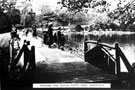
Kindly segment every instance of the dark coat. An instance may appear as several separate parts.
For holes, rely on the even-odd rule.
[[[49,45],[53,44],[53,31],[52,27],[49,27],[48,29],[49,41]]]

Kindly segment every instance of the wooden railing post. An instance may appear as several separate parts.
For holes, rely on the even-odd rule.
[[[88,38],[85,38],[84,45],[84,59],[86,62],[86,51],[88,50],[87,41],[86,43],[87,39]]]
[[[134,70],[133,72],[133,68],[130,64],[128,60],[120,48],[119,47],[120,56],[126,67],[129,73],[129,74],[133,74]]]
[[[28,62],[29,62],[30,55],[30,51],[28,47],[29,44],[30,46],[30,42],[28,40],[26,46],[25,44],[24,53],[24,64],[23,69],[25,70]]]
[[[118,76],[120,72],[120,56],[119,51],[119,47],[118,43],[115,44],[116,54],[116,72]]]
[[[16,65],[20,59],[25,47],[25,45],[23,45],[22,50],[21,48],[19,53],[20,54],[18,54],[16,59],[15,59],[11,65],[11,69],[14,70],[16,66]]]
[[[20,59],[22,54],[23,53],[26,46],[26,40],[24,40],[24,43],[21,49],[20,50],[20,51],[15,59],[11,64],[11,68],[10,66],[11,69],[9,70],[13,71],[15,69],[16,65]]]
[[[10,66],[9,69],[11,69],[11,65],[13,62],[13,49],[12,42],[12,38],[9,42],[9,46],[10,54],[10,63],[9,61]]]
[[[88,38],[85,38],[84,47],[84,51],[85,53],[88,49],[87,42],[86,43],[87,39]]]
[[[30,60],[29,69],[31,70],[35,70],[36,68],[35,55],[35,46],[32,46],[31,49]]]

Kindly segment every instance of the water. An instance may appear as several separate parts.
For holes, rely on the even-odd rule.
[[[125,34],[126,33],[122,34],[119,33],[115,34],[90,34],[92,33],[85,35],[86,38],[87,36],[88,40],[98,40],[100,37],[101,41],[101,42],[105,43],[114,47],[115,47],[115,44],[116,42],[119,43],[120,48],[121,48],[128,60],[131,65],[135,62],[135,35],[134,33],[130,34],[129,33]],[[82,50],[83,50],[84,41],[84,34],[78,33],[68,33],[68,35],[66,35],[66,37],[68,40],[67,44],[72,47],[74,48],[78,48]],[[121,61],[121,71],[127,71],[127,70],[122,60]],[[93,47],[93,45],[89,44],[92,45],[89,47]]]

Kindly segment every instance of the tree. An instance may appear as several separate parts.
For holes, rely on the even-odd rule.
[[[62,1],[57,3],[62,4],[62,7],[66,7],[69,11],[77,13],[75,12],[79,12],[82,11],[88,13],[86,12],[90,9],[94,9],[94,12],[97,13],[107,13],[109,18],[111,19],[110,25],[111,24],[116,24],[116,25],[121,27],[121,29],[125,30],[123,29],[127,28],[127,26],[134,23],[135,21],[135,0],[129,0],[131,1],[123,0],[117,0],[116,7],[117,5],[116,9],[111,11],[109,8],[111,5],[115,3],[110,4],[112,3],[109,2],[109,0],[60,0]],[[124,5],[125,2],[126,2],[128,3]]]
[[[3,12],[6,12],[11,11],[14,7],[15,9],[16,1],[18,0],[0,0],[0,6]]]
[[[86,14],[82,12],[77,12],[74,16],[74,21],[72,22],[78,25],[83,25],[88,24],[88,19]]]
[[[31,12],[32,9],[30,9],[32,5],[30,1],[31,0],[24,0],[26,1],[21,1],[21,2],[20,6],[17,7],[22,8],[21,13],[21,25],[22,23],[24,27],[26,24],[25,25],[26,16],[29,16],[27,15],[30,11]]]
[[[105,13],[109,12],[109,8],[110,4],[108,1],[109,0],[60,0],[62,1],[57,3],[60,4],[61,4],[63,8],[66,8],[69,12],[72,17],[71,19],[73,20],[73,23],[77,23],[80,22],[80,24],[87,24],[91,25],[95,27],[99,27],[101,23],[102,24],[104,23],[105,26],[107,21],[108,23],[109,17],[108,19],[106,15],[104,16],[103,17],[104,13]],[[88,11],[92,9],[94,11],[88,14]],[[94,14],[94,18],[93,16]]]
[[[127,30],[125,29],[129,26],[128,25],[132,26],[130,25],[133,24],[135,21],[135,12],[134,14],[135,10],[135,0],[132,0],[125,5],[124,6],[120,5],[122,4],[122,1],[120,0],[120,2],[115,10],[114,10],[107,15],[111,18],[112,18],[113,23],[114,21],[118,21],[116,22],[119,23],[121,27],[122,30]]]
[[[28,12],[25,19],[25,27],[31,27],[35,22],[35,12],[34,14],[31,10],[31,12]]]
[[[68,13],[64,12],[58,12],[56,13],[57,17],[57,21],[60,25],[64,26],[68,25],[69,20],[68,19]]]
[[[0,7],[0,33],[10,32],[12,30],[12,26],[9,18],[7,14],[3,13],[3,12]]]
[[[8,32],[12,30],[12,18],[10,17],[13,9],[15,8],[16,0],[0,0],[0,32],[3,33]]]
[[[3,13],[6,13],[9,17],[10,21],[11,19],[11,24],[13,25],[21,23],[20,22],[20,11],[19,10],[15,8],[16,2],[18,0],[1,0],[0,2],[1,6],[0,6]]]
[[[53,13],[54,13],[50,8],[50,6],[48,5],[42,5],[41,8],[41,14],[44,15],[49,15]]]
[[[59,24],[63,26],[65,26],[69,25],[69,29],[71,24],[72,25],[75,26],[80,24],[80,25],[84,24],[88,22],[87,19],[86,14],[82,12],[83,11],[77,12],[75,13],[67,10],[63,8],[57,8],[55,12],[56,16],[56,19]]]
[[[99,28],[103,30],[108,29],[110,24],[111,20],[107,15],[108,14],[103,13],[105,14],[99,13],[92,13],[87,16],[88,22],[89,27],[90,25],[91,30],[95,29],[96,30],[100,29]]]
[[[13,9],[9,12],[7,12],[7,13],[10,18],[12,26],[13,25],[20,24],[21,19],[20,15],[20,11],[17,9]]]
[[[72,12],[71,14],[69,11],[62,9],[58,9],[55,11],[56,17],[57,22],[61,24],[62,26],[69,25],[67,24],[73,22],[74,19],[73,18]]]
[[[40,15],[36,15],[35,20],[35,22],[39,24],[39,25],[45,23],[52,21],[55,21],[56,13],[55,15],[54,11],[51,10],[49,5],[46,5],[42,4],[40,10],[41,10],[41,14]]]
[[[109,2],[108,4],[106,0],[60,0],[62,1],[57,3],[60,4],[62,4],[62,7],[66,7],[69,11],[76,12],[83,11],[87,12],[88,10],[85,8],[93,8],[98,6],[102,6],[100,5],[105,6],[109,5]]]

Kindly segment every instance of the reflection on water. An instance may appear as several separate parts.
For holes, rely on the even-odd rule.
[[[101,42],[111,45],[112,45],[114,46],[116,42],[118,42],[122,50],[126,56],[132,66],[133,61],[134,63],[135,61],[135,34],[126,34],[120,35],[116,34],[110,35],[104,35],[106,34],[98,35],[89,34],[85,36],[86,38],[87,36],[88,40],[99,40],[97,39],[101,38]],[[82,34],[71,33],[65,36],[67,37],[69,46],[74,47],[78,47],[83,50],[84,40],[84,35]],[[124,71],[126,71],[126,67],[124,65],[122,61],[120,62],[122,62],[121,66],[121,70]]]

